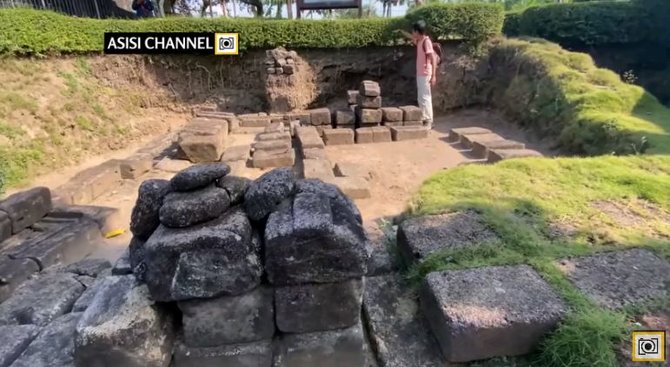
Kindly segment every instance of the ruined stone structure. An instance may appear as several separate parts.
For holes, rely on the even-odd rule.
[[[317,95],[315,75],[310,65],[306,62],[294,51],[288,51],[280,47],[275,49],[267,51],[265,63],[266,69],[266,88],[267,100],[270,112],[286,112],[304,109],[315,99]]]

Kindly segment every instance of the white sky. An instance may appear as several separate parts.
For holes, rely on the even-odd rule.
[[[391,16],[404,16],[407,10],[407,5],[399,5],[397,6],[392,6],[391,11]],[[249,12],[245,10],[241,11],[239,7],[240,3],[241,2],[237,1],[236,2],[238,6],[237,11],[237,17],[252,17],[253,15]],[[376,13],[379,17],[382,15],[382,2],[377,2],[375,6],[377,10]],[[220,6],[214,6],[214,12],[215,16],[221,16],[223,12]],[[285,19],[288,15],[286,5],[282,9],[282,15]],[[365,10],[372,0],[363,0],[363,6]],[[232,10],[232,3],[230,3],[228,7],[231,17],[233,13]],[[314,15],[313,19],[318,19],[321,17],[318,15]],[[303,11],[303,17],[305,17],[308,11]],[[296,15],[295,4],[293,5],[294,10],[293,14]],[[273,8],[273,16],[275,13],[277,8]],[[209,9],[208,12],[209,15]]]

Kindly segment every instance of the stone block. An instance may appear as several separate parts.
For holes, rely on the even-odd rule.
[[[330,161],[321,159],[304,159],[303,162],[303,178],[313,178],[318,179],[325,180],[329,178],[334,177],[332,166]]]
[[[403,121],[402,126],[416,126],[420,127],[424,126],[424,123],[421,121]]]
[[[274,288],[277,326],[280,331],[287,333],[304,333],[340,329],[354,326],[360,319],[361,306],[364,283],[362,279],[353,279],[342,282],[319,284],[304,284]]]
[[[273,356],[272,340],[263,341],[250,343],[226,345],[216,347],[204,348],[198,348],[190,347],[181,342],[177,342],[174,352],[174,367],[271,367]]]
[[[133,235],[145,240],[153,233],[160,223],[159,214],[160,209],[167,194],[172,191],[172,187],[170,181],[159,179],[144,180],[140,185],[138,191],[138,197],[132,210],[130,222],[130,229]]]
[[[102,277],[95,280],[92,285],[88,286],[86,289],[73,305],[72,312],[82,312],[86,310],[92,302],[95,296],[106,278]]]
[[[346,162],[339,162],[335,164],[334,171],[337,177],[360,177],[369,180],[370,178],[370,171],[366,169],[362,166],[358,164]]]
[[[316,126],[317,132],[320,138],[321,137],[323,136],[325,131],[332,130],[332,125],[319,125],[321,126]]]
[[[178,228],[187,227],[214,219],[218,217],[226,210],[230,207],[230,198],[228,194],[224,189],[212,185],[198,190],[186,192],[172,192],[167,194],[159,211],[159,217],[161,224],[173,228]]]
[[[0,367],[8,367],[17,359],[40,332],[40,327],[33,325],[12,325],[8,326],[0,326]]]
[[[231,172],[230,168],[226,163],[204,163],[191,166],[177,173],[170,181],[173,190],[175,191],[186,192],[207,187],[220,178]]]
[[[374,141],[374,131],[372,127],[367,127],[365,128],[357,128],[355,131],[355,140],[357,144],[373,143]]]
[[[48,214],[47,218],[68,218],[75,219],[86,218],[96,223],[103,234],[113,230],[124,228],[129,224],[125,221],[128,219],[122,217],[120,210],[117,208],[98,206],[86,205],[69,205],[67,206],[57,206]]]
[[[429,255],[441,250],[474,247],[484,243],[490,243],[500,240],[496,234],[483,220],[476,212],[464,211],[445,214],[425,216],[407,219],[398,226],[397,237],[398,249],[408,264],[425,259]]]
[[[306,160],[310,159],[314,159],[327,160],[328,159],[324,148],[312,148],[310,149],[305,149],[301,152],[303,152],[303,158]]]
[[[203,300],[191,300],[178,303],[183,316],[183,339],[186,346],[193,347],[213,347],[231,344],[238,344],[272,339],[275,331],[273,296],[272,288],[258,287],[250,292],[237,296],[222,297]]]
[[[313,192],[299,192],[292,201],[286,200],[269,216],[265,230],[265,266],[269,282],[275,286],[309,283],[325,283],[338,282],[347,279],[362,277],[366,273],[367,255],[365,248],[366,238],[362,227],[350,210],[344,211],[343,201],[347,202],[340,192],[330,193],[326,189]],[[336,199],[330,199],[331,194]],[[337,209],[343,212],[336,213]]]
[[[291,120],[289,124],[290,133],[291,137],[295,137],[297,128],[300,127],[300,121],[298,120]]]
[[[428,129],[422,127],[406,126],[401,127],[392,127],[391,129],[392,141],[399,141],[419,139],[426,138],[428,137]]]
[[[489,150],[487,161],[490,163],[495,163],[504,160],[508,159],[523,158],[542,157],[542,154],[534,150],[528,149],[507,149],[501,150],[497,149]]]
[[[95,278],[99,276],[103,276],[111,270],[112,266],[108,260],[95,258],[89,258],[67,265],[57,266],[55,270],[60,272],[71,273],[77,275]]]
[[[220,135],[227,136],[228,131],[229,129],[227,119],[217,118],[209,118],[197,117],[184,127],[178,135],[180,136],[193,135]]]
[[[32,324],[40,326],[45,326],[61,315],[71,311],[73,305],[83,292],[85,287],[75,279],[75,275],[67,273],[46,273],[24,283],[15,290],[12,296],[0,305],[0,325],[9,325]]]
[[[274,141],[276,140],[287,141],[290,143],[291,139],[291,135],[290,132],[286,131],[281,131],[283,132],[268,132],[256,135],[256,140],[257,142],[268,141]]]
[[[49,325],[43,329],[11,366],[14,367],[67,367],[74,366],[74,357],[73,359],[75,327],[80,318],[82,313],[71,313],[66,315],[61,316]]]
[[[266,116],[247,117],[243,118],[240,116],[238,116],[240,121],[240,127],[245,128],[262,128],[264,129],[270,126],[271,122],[270,118]]]
[[[385,244],[378,244],[377,246],[370,246],[369,251],[368,272],[365,276],[370,277],[396,272],[399,270],[397,262],[393,255],[390,253]]]
[[[403,114],[403,121],[422,121],[423,119],[423,113],[420,107],[414,106],[408,105],[410,106],[404,106],[398,107],[402,110]]]
[[[295,65],[291,65],[287,64],[282,66],[283,73],[286,74],[290,75],[294,73],[296,67]]]
[[[217,186],[223,188],[227,192],[229,196],[231,201],[231,205],[235,205],[240,204],[244,201],[244,195],[252,181],[248,178],[228,175],[222,178],[217,181]]]
[[[375,97],[380,95],[380,87],[378,83],[373,81],[367,80],[365,80],[360,84],[359,93],[361,95],[369,97]]]
[[[247,161],[250,156],[250,145],[242,145],[240,146],[235,146],[226,148],[220,161],[228,162],[241,161]]]
[[[575,285],[594,302],[600,306],[615,310],[619,310],[631,305],[662,299],[668,295],[668,284],[670,284],[670,264],[650,251],[642,249],[632,249],[623,251],[602,253],[591,256],[564,259],[559,262],[559,267]]]
[[[144,277],[153,298],[158,302],[176,301],[197,298],[207,298],[228,295],[240,295],[255,288],[260,282],[261,266],[258,257],[251,246],[251,223],[241,208],[236,207],[227,211],[219,217],[208,222],[185,228],[170,228],[160,225],[144,246],[144,259],[146,270]]]
[[[5,240],[12,236],[12,223],[10,218],[9,218],[8,214],[3,211],[0,211],[0,248],[2,248],[1,244]]]
[[[120,161],[120,170],[121,178],[126,179],[135,179],[150,171],[153,166],[153,158],[149,155],[137,155],[132,158]]]
[[[297,130],[298,134],[298,139],[300,146],[302,150],[314,148],[324,148],[324,144],[322,138],[321,138],[317,129],[313,127],[302,127]]]
[[[526,265],[490,267],[430,273],[426,278],[420,293],[421,307],[430,327],[437,339],[444,356],[451,362],[465,362],[496,357],[523,355],[531,352],[545,336],[555,328],[567,311],[567,307],[562,300],[546,282],[530,267]]]
[[[111,272],[112,275],[127,275],[133,273],[133,268],[131,262],[130,251],[130,247],[124,251],[115,262]],[[132,245],[132,240],[131,243]]]
[[[262,169],[280,167],[289,167],[294,165],[295,161],[295,151],[291,149],[291,150],[281,153],[270,153],[263,151],[255,152],[252,161],[252,167]]]
[[[403,126],[403,122],[402,121],[399,121],[395,122],[382,122],[382,125],[388,127],[394,127]]]
[[[294,194],[296,189],[296,177],[293,171],[288,168],[279,168],[266,173],[251,183],[245,194],[245,211],[251,220],[258,221],[265,218],[278,207],[280,203]]]
[[[382,119],[382,110],[378,109],[360,108],[360,105],[356,110],[357,122],[361,124],[372,123],[377,124],[381,123]]]
[[[327,108],[319,108],[317,109],[313,109],[308,111],[310,114],[310,121],[311,125],[317,126],[322,125],[331,125],[331,111]]]
[[[394,107],[383,107],[385,108],[381,108],[382,112],[382,121],[387,122],[398,122],[403,121],[403,112],[401,109]]]
[[[330,179],[326,182],[336,185],[344,194],[353,199],[363,199],[371,197],[370,185],[364,178],[360,177],[335,177]]]
[[[223,135],[181,135],[178,144],[189,160],[194,163],[207,162],[215,162],[220,160],[225,148],[225,139]]]
[[[467,149],[473,149],[473,142],[481,142],[500,141],[505,139],[498,134],[492,133],[487,134],[483,134],[463,135],[461,136],[460,143]]]
[[[359,95],[359,91],[357,90],[348,90],[347,93],[347,101],[349,105],[355,104],[357,103],[357,99]]]
[[[493,141],[486,141],[482,142],[478,141],[474,141],[472,145],[472,152],[477,156],[484,158],[488,158],[488,152],[491,150],[521,149],[525,149],[525,144],[516,141],[510,140],[495,140]]]
[[[286,153],[292,148],[291,141],[282,139],[283,140],[272,140],[258,141],[253,144],[254,154],[260,151],[264,151],[266,153],[275,153],[277,154]]]
[[[37,187],[32,189],[20,192],[9,196],[0,202],[0,211],[5,213],[11,222],[12,229],[12,233],[15,234],[35,223],[47,214],[52,208],[51,193],[49,189],[45,187]]]
[[[360,367],[365,366],[366,359],[365,354],[365,344],[362,324],[360,322],[355,326],[345,329],[299,334],[284,334],[277,342],[275,348],[274,367],[305,367],[309,366],[332,367]]]
[[[137,281],[133,275],[107,277],[76,326],[75,351],[74,355],[77,366],[131,366],[166,367],[170,363],[174,338],[172,317],[151,299],[146,286]]]
[[[339,110],[334,113],[336,114],[335,115],[336,127],[339,127],[343,125],[354,125],[355,123],[355,116],[353,111],[349,110]]]
[[[29,279],[34,274],[40,271],[39,265],[35,261],[28,259],[22,259],[14,260],[4,255],[0,255],[0,279],[2,279],[2,283],[0,286],[0,304],[9,298],[10,298],[14,291],[25,281]]]
[[[376,126],[378,127],[372,127],[373,135],[373,142],[377,143],[386,142],[391,142],[392,140],[391,132],[389,128],[381,126]]]
[[[180,171],[192,165],[188,160],[173,159],[166,157],[161,160],[155,165],[155,169],[162,171],[175,173]],[[79,202],[81,201],[76,201]]]
[[[323,138],[325,145],[339,145],[354,144],[354,131],[350,129],[334,129],[330,130],[324,130]]]
[[[389,367],[445,367],[445,361],[436,342],[419,310],[419,305],[412,289],[404,287],[404,282],[401,275],[391,275],[370,277],[366,279],[363,310],[367,320],[370,340],[377,353],[377,357],[382,366]]]
[[[382,104],[382,97],[380,96],[373,97],[363,96],[359,94],[357,98],[357,102],[356,104],[362,108],[368,108],[377,109],[381,108]]]
[[[302,126],[306,126],[311,125],[311,113],[307,111],[295,111],[288,114],[290,120],[298,120]]]
[[[451,143],[457,143],[461,141],[461,137],[464,135],[488,134],[492,133],[491,130],[479,127],[468,127],[464,128],[454,128],[450,129],[449,134],[447,141]]]

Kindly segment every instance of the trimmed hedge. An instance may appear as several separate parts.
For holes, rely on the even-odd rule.
[[[75,18],[51,12],[28,9],[0,9],[0,53],[20,55],[101,52],[103,45],[103,34],[108,31],[127,32],[240,32],[240,50],[282,46],[294,48],[352,48],[372,46],[385,46],[404,42],[396,30],[409,28],[409,21],[424,16],[438,38],[462,39],[471,43],[479,43],[501,32],[504,15],[501,7],[484,4],[454,4],[448,5],[426,6],[410,13],[407,18],[381,18],[326,20],[279,20],[236,18],[223,18],[211,19],[178,17],[135,20]],[[441,15],[436,18],[433,13]]]
[[[523,11],[511,11],[505,13],[505,18],[502,33],[510,37],[515,37],[520,35],[520,24]]]

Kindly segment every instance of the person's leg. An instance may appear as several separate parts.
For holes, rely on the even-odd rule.
[[[428,77],[424,76],[417,76],[417,81],[418,103],[422,111],[422,118],[429,128],[432,128],[432,106],[431,93],[429,81]]]

